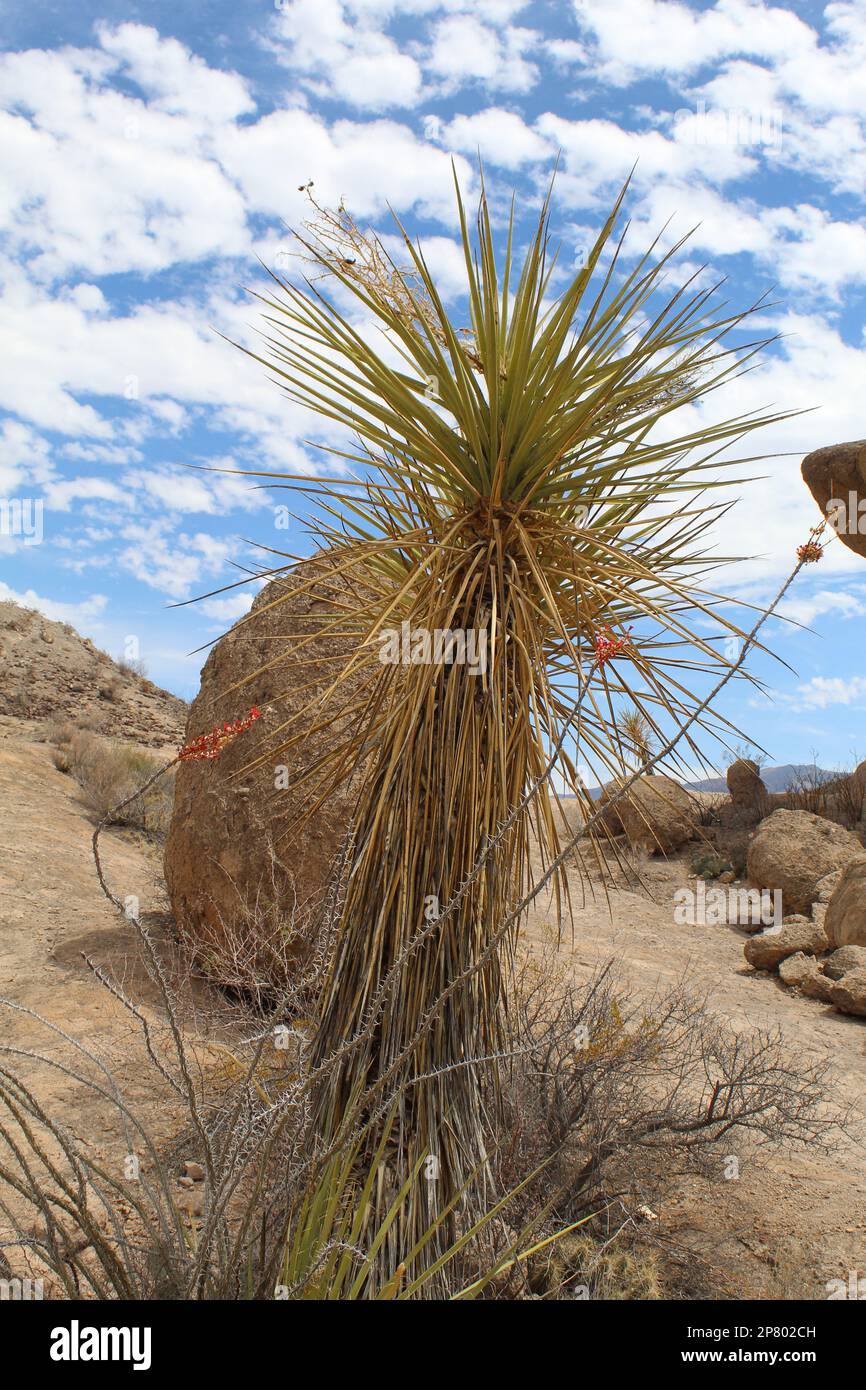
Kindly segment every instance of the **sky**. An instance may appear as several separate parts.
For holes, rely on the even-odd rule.
[[[389,206],[421,240],[448,301],[459,307],[462,286],[450,163],[470,199],[477,193],[479,153],[497,215],[516,190],[520,235],[528,232],[558,158],[552,229],[564,264],[578,265],[625,176],[637,164],[628,199],[629,245],[640,253],[665,224],[667,240],[694,229],[679,258],[683,272],[726,278],[725,296],[738,308],[769,292],[760,332],[780,336],[759,367],[726,389],[725,414],[760,408],[808,410],[761,433],[762,462],[711,540],[718,554],[749,557],[717,579],[717,587],[759,605],[773,596],[818,515],[798,468],[809,449],[866,436],[866,225],[866,0],[827,4],[640,0],[271,0],[23,5],[0,0],[0,594],[72,625],[113,655],[141,658],[151,678],[188,698],[197,690],[201,651],[249,607],[250,589],[173,607],[231,582],[262,559],[259,544],[307,554],[312,544],[297,520],[285,529],[284,495],[257,488],[242,469],[309,471],[322,465],[306,440],[338,445],[339,438],[282,397],[261,368],[221,337],[254,344],[258,311],[246,290],[264,286],[261,262],[293,274],[291,232],[309,212],[299,188],[311,179],[323,205],[345,204],[364,225],[389,233]],[[820,564],[804,572],[766,637],[781,662],[760,658],[753,667],[768,688],[726,687],[723,710],[773,762],[818,762],[832,768],[864,757],[866,562],[835,541]]]

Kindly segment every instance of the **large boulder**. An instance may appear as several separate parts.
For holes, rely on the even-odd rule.
[[[242,988],[266,988],[292,965],[291,940],[286,954],[286,932],[294,911],[295,926],[320,903],[350,820],[358,779],[328,788],[328,773],[317,766],[346,732],[347,718],[322,717],[315,700],[330,686],[355,647],[348,638],[320,634],[324,618],[358,602],[358,579],[334,574],[332,561],[322,553],[296,567],[289,576],[272,579],[257,596],[249,615],[216,643],[203,669],[200,690],[189,711],[187,741],[258,706],[264,716],[225,747],[216,761],[183,761],[177,769],[175,807],[165,851],[165,873],[174,919],[202,965],[219,981]],[[277,754],[282,727],[284,737],[301,735],[291,748]],[[363,677],[353,676],[345,696],[358,695]],[[316,588],[292,598],[293,592],[312,579]],[[296,636],[310,636],[310,644],[298,649]]]
[[[830,989],[830,1002],[841,1012],[860,1017],[866,1017],[866,969],[861,967],[847,972]]]
[[[866,947],[866,858],[848,863],[842,873],[828,905],[824,923],[825,931],[832,944],[837,947],[852,946]]]
[[[834,525],[843,543],[859,555],[866,557],[866,441],[854,441],[821,448],[807,455],[801,465],[802,476],[824,515],[828,515],[828,505],[834,501],[844,502],[844,523]],[[863,530],[858,529],[859,506],[863,504]]]
[[[632,845],[652,852],[672,853],[693,837],[699,822],[700,813],[697,801],[678,783],[664,775],[641,776],[615,806],[605,807],[604,822],[614,831],[623,830]],[[616,791],[616,783],[605,787],[601,800],[604,806]]]
[[[758,765],[754,760],[739,758],[727,769],[726,780],[732,803],[737,807],[754,813],[759,820],[765,814],[770,801],[768,790],[761,777]]]
[[[750,882],[760,888],[781,889],[783,914],[808,913],[817,897],[817,884],[828,874],[866,856],[863,846],[855,836],[840,825],[808,812],[779,809],[762,821],[750,839],[747,854],[747,872]]]
[[[798,953],[810,956],[816,956],[827,950],[829,944],[823,930],[809,918],[802,916],[794,916],[778,925],[771,927],[752,937],[743,948],[746,961],[756,969],[770,971],[776,969],[783,960]]]

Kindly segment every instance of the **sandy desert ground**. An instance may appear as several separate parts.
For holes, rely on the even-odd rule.
[[[852,1122],[833,1156],[787,1149],[771,1154],[743,1150],[739,1181],[710,1177],[685,1181],[661,1205],[652,1231],[691,1293],[824,1298],[826,1281],[866,1267],[866,1021],[843,1017],[822,1003],[802,998],[768,975],[752,972],[743,959],[744,932],[734,926],[688,926],[674,922],[673,893],[687,883],[687,863],[676,858],[643,862],[643,887],[627,887],[621,874],[608,903],[599,882],[591,883],[585,902],[576,870],[570,872],[575,907],[573,939],[566,923],[557,953],[579,980],[613,956],[621,974],[646,995],[685,976],[736,1029],[781,1027],[798,1050],[831,1063],[838,1101],[852,1107]],[[107,1110],[65,1073],[28,1056],[38,1051],[75,1070],[77,1058],[69,1038],[78,1039],[110,1062],[131,1100],[152,1115],[155,1134],[176,1156],[180,1174],[184,1137],[177,1132],[178,1112],[143,1063],[140,1035],[129,1014],[94,977],[93,964],[105,968],[148,1019],[160,1018],[160,1002],[144,970],[134,929],[117,916],[98,888],[89,851],[93,822],[74,781],[54,768],[49,747],[35,740],[36,729],[5,718],[0,725],[0,835],[4,849],[0,872],[0,993],[11,1003],[0,1011],[0,1042],[70,1128],[107,1162],[116,1162],[122,1143]],[[136,895],[169,970],[178,969],[161,887],[158,856],[140,836],[116,829],[103,838],[107,876]],[[219,1059],[212,1043],[232,1034],[232,1012],[217,993],[199,982],[191,988],[186,1025],[203,1066]],[[532,908],[523,938],[525,950],[541,953],[556,934],[552,902],[541,899]],[[18,1004],[62,1031],[53,1033]]]

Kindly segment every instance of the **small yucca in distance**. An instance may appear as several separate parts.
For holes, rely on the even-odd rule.
[[[719,595],[703,591],[705,533],[723,506],[712,499],[726,478],[719,457],[729,444],[780,415],[747,415],[704,424],[689,406],[735,377],[762,344],[737,337],[747,313],[728,313],[698,276],[667,292],[662,283],[681,244],[626,265],[622,237],[612,238],[626,188],[621,191],[584,266],[560,289],[549,241],[550,194],[518,271],[513,207],[499,258],[487,199],[482,190],[474,236],[456,189],[470,320],[468,332],[453,325],[422,252],[397,223],[409,265],[400,269],[375,236],[360,233],[342,208],[301,238],[317,273],[298,286],[275,277],[272,292],[258,295],[267,323],[260,360],[289,397],[345,428],[348,444],[337,454],[345,477],[268,474],[304,491],[317,503],[316,535],[330,549],[329,566],[356,582],[355,595],[322,620],[322,633],[356,634],[357,652],[309,702],[326,724],[336,708],[351,715],[351,730],[329,760],[333,785],[359,764],[365,768],[346,881],[338,948],[323,1002],[316,1046],[320,1060],[342,1051],[341,1069],[321,1100],[324,1132],[335,1134],[357,1089],[370,1086],[383,1114],[395,1086],[404,1086],[384,1151],[394,1167],[393,1193],[423,1153],[435,1157],[436,1180],[418,1182],[393,1248],[405,1251],[482,1164],[496,1090],[493,1058],[509,1046],[504,1001],[513,936],[492,948],[498,928],[527,886],[532,847],[549,863],[559,844],[548,795],[535,795],[478,869],[479,859],[544,768],[585,686],[580,712],[559,762],[573,793],[587,797],[574,763],[588,764],[600,781],[623,769],[617,709],[628,701],[635,730],[654,731],[696,709],[690,676],[725,664],[718,638],[742,631],[719,612]],[[485,662],[383,664],[382,637],[405,624],[415,630],[484,634]],[[385,343],[325,293],[326,275],[386,334]],[[349,705],[343,695],[348,673],[365,679]],[[299,736],[287,727],[276,738],[283,749]],[[599,634],[614,645],[597,661]]]

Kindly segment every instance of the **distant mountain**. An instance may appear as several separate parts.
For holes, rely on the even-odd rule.
[[[816,767],[812,764],[789,764],[772,767],[761,768],[761,776],[769,792],[776,793],[790,790],[795,780],[803,780],[808,784],[817,781],[821,783],[833,780],[839,773]],[[688,790],[699,792],[727,792],[727,785],[725,777],[718,777],[682,784]],[[596,801],[602,794],[602,787],[587,788],[589,796]],[[573,799],[570,793],[560,792],[560,797],[564,800]]]
[[[761,776],[769,792],[784,792],[791,789],[791,785],[804,779],[808,784],[817,781],[821,783],[831,780],[840,774],[810,765],[788,765],[761,768]],[[727,784],[723,776],[685,784],[689,790],[705,792],[726,792]]]

